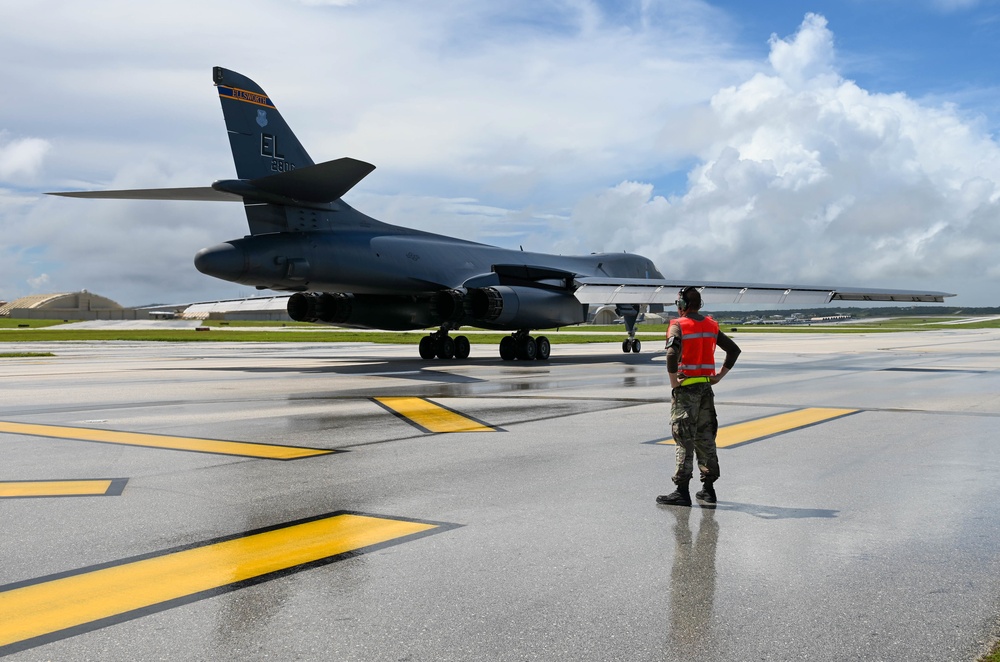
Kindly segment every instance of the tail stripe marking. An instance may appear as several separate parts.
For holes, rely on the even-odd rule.
[[[275,109],[274,105],[269,98],[265,95],[241,89],[218,85],[219,95],[223,98],[228,98],[249,103],[271,109]]]

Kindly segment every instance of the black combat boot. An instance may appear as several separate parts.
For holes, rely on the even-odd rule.
[[[714,488],[714,481],[705,481],[703,484],[703,489],[695,494],[698,499],[708,503],[717,503],[717,497]]]
[[[668,505],[691,506],[692,502],[689,491],[689,480],[684,480],[677,483],[675,491],[668,495],[661,495],[657,497],[656,502],[662,505]]]

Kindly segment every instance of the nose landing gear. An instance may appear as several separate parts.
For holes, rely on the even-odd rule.
[[[627,353],[632,352],[639,353],[641,348],[641,343],[635,336],[635,327],[639,314],[639,310],[637,306],[629,305],[620,305],[616,307],[616,312],[622,316],[629,337],[622,342],[622,352]]]
[[[639,353],[641,349],[641,344],[640,339],[634,338],[634,332],[630,337],[624,340],[622,344],[622,351],[625,353],[633,352],[635,353]]]

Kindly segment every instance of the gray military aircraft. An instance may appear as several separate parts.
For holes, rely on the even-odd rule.
[[[635,323],[642,308],[673,304],[679,287],[698,286],[706,303],[779,303],[800,305],[846,301],[942,302],[947,293],[880,289],[707,282],[665,278],[647,257],[624,253],[565,256],[511,250],[388,224],[359,213],[341,198],[376,167],[349,157],[315,164],[262,88],[245,76],[217,66],[213,70],[239,179],[217,180],[211,187],[53,193],[72,197],[167,200],[232,200],[244,203],[251,235],[200,250],[193,260],[197,269],[207,275],[259,289],[292,292],[286,307],[292,319],[351,327],[396,330],[439,328],[420,340],[419,351],[421,358],[468,358],[471,346],[466,336],[449,336],[463,325],[513,332],[498,345],[503,360],[549,359],[551,342],[544,336],[532,337],[531,331],[585,323],[590,304],[613,304],[624,321],[628,336],[622,343],[623,352],[640,352],[640,342],[635,336]]]

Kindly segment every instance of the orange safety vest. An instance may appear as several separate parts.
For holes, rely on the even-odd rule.
[[[719,326],[717,322],[710,317],[705,317],[699,321],[686,317],[678,317],[670,323],[678,324],[681,331],[682,341],[681,346],[682,350],[678,368],[678,372],[688,377],[704,377],[716,375],[714,357]]]

